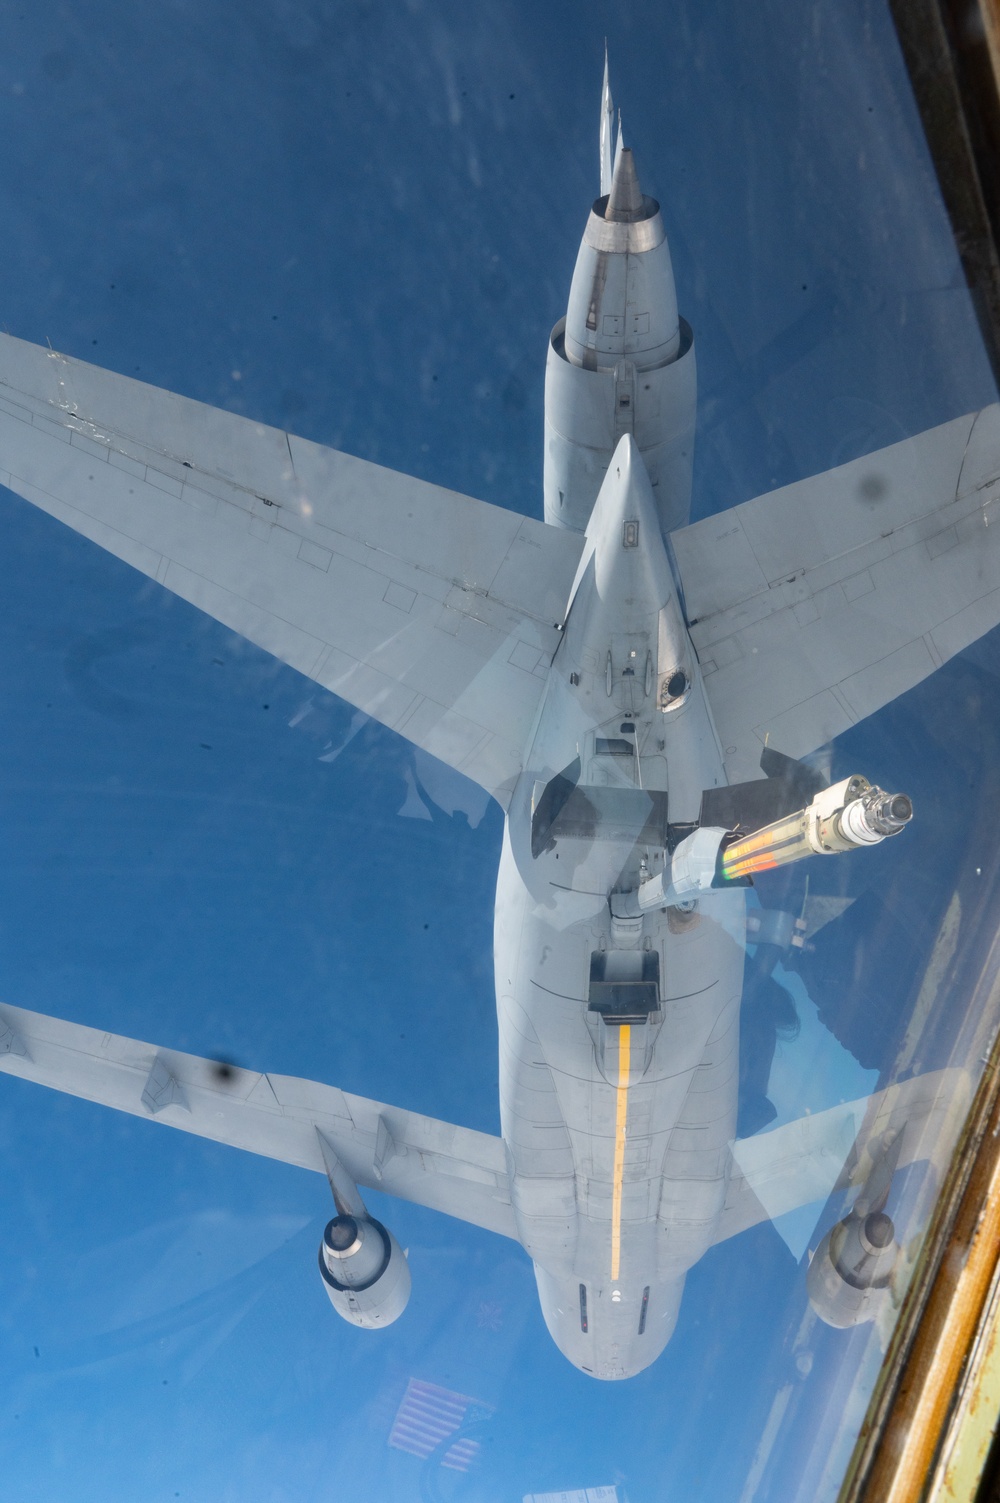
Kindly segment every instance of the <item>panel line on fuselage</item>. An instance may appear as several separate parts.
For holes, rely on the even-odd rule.
[[[718,977],[706,986],[691,992],[674,996],[663,996],[660,1003],[674,1003],[689,1000],[695,997],[702,996],[714,989],[718,984]]]
[[[531,984],[534,989],[561,1000],[577,1003],[581,1006],[586,1006],[587,998],[569,994],[565,994],[545,986],[532,977]]]
[[[620,1256],[622,1192],[626,1138],[628,1084],[630,1068],[631,1024],[621,1024],[619,1030],[619,1064],[616,1097],[616,1120],[613,1178],[611,1244],[611,1279],[615,1282],[619,1278]]]

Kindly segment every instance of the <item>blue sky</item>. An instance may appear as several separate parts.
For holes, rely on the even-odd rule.
[[[701,392],[694,506],[703,515],[984,404],[994,394],[884,5],[862,0],[757,4],[337,4],[313,0],[169,0],[155,7],[72,0],[55,10],[8,5],[0,21],[1,322],[11,332],[533,515],[540,514],[542,375],[548,330],[560,315],[597,172],[596,134],[603,38],[644,187],[662,200],[682,310],[696,331]],[[631,1500],[737,1499],[805,1308],[803,1271],[773,1226],[714,1250],[690,1276],[677,1334],[657,1366],[625,1386],[598,1385],[570,1368],[547,1337],[520,1249],[417,1208],[372,1201],[410,1251],[415,1293],[403,1321],[373,1339],[336,1321],[315,1270],[328,1190],[313,1177],[4,1079],[0,1462],[9,1499],[366,1500],[519,1500],[524,1492],[622,1481]],[[414,819],[414,753],[397,739],[5,493],[0,818],[0,995],[12,1002],[193,1051],[320,1080],[486,1130],[498,1130],[490,923],[502,817],[459,783],[430,789]],[[822,1025],[865,1079],[889,1064],[950,891],[981,861],[975,814],[990,802],[998,649],[990,640],[837,745],[834,765],[912,791],[918,811],[904,861],[888,846],[825,882],[860,899],[803,975]],[[409,1375],[474,1396],[496,1410],[468,1478],[440,1477],[385,1444]],[[796,1390],[799,1445],[858,1367],[859,1338],[820,1331],[809,1381]],[[820,1461],[787,1451],[765,1472],[759,1497],[791,1499],[796,1468],[809,1498]],[[955,1043],[946,1019],[925,1065],[944,1061]]]

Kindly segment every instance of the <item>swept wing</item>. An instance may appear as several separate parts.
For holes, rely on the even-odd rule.
[[[923,1162],[946,1164],[972,1095],[968,1072],[955,1066],[897,1082],[868,1097],[846,1102],[734,1143],[727,1196],[715,1239],[721,1242],[753,1226],[803,1206],[826,1200],[834,1191],[850,1191],[866,1181],[887,1134],[901,1133],[897,1167]]]
[[[358,1186],[378,1189],[517,1240],[503,1139],[353,1095],[320,1082],[244,1069],[7,1005],[0,1010],[0,1071],[207,1138],[325,1174],[321,1133]],[[715,1239],[721,1242],[761,1222],[864,1182],[871,1170],[873,1154],[887,1131],[903,1131],[899,1166],[949,1155],[954,1128],[967,1110],[970,1093],[967,1072],[954,1068],[924,1074],[864,1098],[807,1116],[733,1145],[728,1195]]]
[[[359,1097],[311,1080],[250,1071],[7,1005],[0,1012],[0,1068],[10,1074],[211,1139],[326,1174],[320,1132],[355,1182],[445,1213],[517,1240],[502,1139]]]

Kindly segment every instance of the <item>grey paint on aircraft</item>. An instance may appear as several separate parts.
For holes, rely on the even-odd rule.
[[[549,527],[3,336],[0,345],[0,481],[479,783],[507,809],[495,928],[502,1141],[304,1081],[232,1070],[222,1081],[209,1062],[9,1008],[0,1068],[198,1133],[324,1171],[324,1140],[357,1184],[374,1185],[520,1239],[534,1260],[542,1309],[556,1344],[583,1371],[618,1379],[649,1365],[671,1337],[687,1271],[713,1243],[770,1214],[755,1192],[782,1171],[797,1195],[816,1190],[800,1161],[818,1150],[809,1133],[773,1132],[748,1176],[733,1155],[745,898],[732,887],[632,918],[613,916],[609,900],[661,871],[677,832],[697,825],[704,790],[756,777],[765,743],[799,757],[915,683],[1000,619],[1000,545],[993,512],[1000,489],[1000,414],[989,409],[689,528],[695,351],[678,308],[663,229],[621,150],[609,191],[589,218],[566,317],[551,341],[546,392],[546,511]],[[951,1075],[892,1099],[899,1123],[927,1122],[959,1088]],[[888,1109],[887,1096],[862,1105],[855,1158]],[[930,1134],[912,1132],[898,1163],[933,1154]],[[825,1125],[843,1143],[845,1118]]]

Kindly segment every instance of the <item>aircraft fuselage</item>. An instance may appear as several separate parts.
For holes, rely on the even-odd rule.
[[[588,528],[587,543],[531,746],[508,813],[497,891],[495,946],[502,1132],[509,1153],[512,1196],[521,1240],[533,1259],[544,1316],[558,1347],[582,1370],[607,1379],[629,1376],[655,1360],[674,1329],[686,1272],[711,1244],[724,1199],[737,1102],[738,1016],[743,970],[744,897],[738,888],[622,921],[611,916],[610,893],[633,889],[663,866],[670,826],[696,822],[703,789],[725,782],[722,760],[680,607],[648,475],[632,438],[617,449]]]

